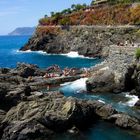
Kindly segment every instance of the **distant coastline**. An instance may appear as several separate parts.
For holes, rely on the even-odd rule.
[[[21,27],[17,28],[13,31],[7,34],[10,36],[22,36],[33,35],[33,34],[35,31],[35,27]]]

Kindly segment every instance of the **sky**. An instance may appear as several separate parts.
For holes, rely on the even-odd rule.
[[[37,26],[38,22],[38,20],[47,14],[48,16],[52,11],[57,12],[55,11],[60,11],[66,8],[70,8],[72,4],[84,4],[82,3],[90,4],[92,0],[0,0],[0,35],[5,35],[14,30],[15,28],[20,27],[32,27]]]

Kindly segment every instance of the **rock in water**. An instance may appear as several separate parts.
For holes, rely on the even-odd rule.
[[[20,102],[18,105],[10,109],[6,115],[2,110],[2,121],[0,124],[1,139],[4,140],[8,139],[13,140],[18,139],[20,140],[27,139],[29,140],[41,138],[44,139],[51,137],[51,135],[59,132],[67,132],[71,134],[76,134],[90,126],[93,122],[99,119],[104,119],[114,123],[120,127],[121,127],[134,130],[139,130],[140,124],[138,120],[134,118],[124,114],[120,114],[109,105],[104,105],[106,104],[96,101],[84,100],[80,100],[75,98],[69,97],[68,98],[57,92],[52,92],[47,94],[40,97],[33,98],[29,98],[28,100]]]

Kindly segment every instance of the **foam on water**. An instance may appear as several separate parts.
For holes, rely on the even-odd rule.
[[[104,101],[99,99],[98,101],[105,104],[105,102]]]
[[[62,86],[60,87],[66,86],[71,84],[73,82],[67,82],[59,85]]]
[[[15,51],[18,53],[32,53],[32,51],[30,50],[25,51],[17,50]]]
[[[93,59],[93,58],[82,56],[84,55],[79,55],[79,53],[75,51],[72,51],[66,54],[61,54],[67,56],[67,57],[76,58],[78,57],[81,58]]]
[[[79,79],[75,81],[71,84],[71,88],[72,87],[77,90],[80,89],[78,90],[82,90],[86,91],[86,82],[88,78],[82,78],[80,79]]]
[[[130,101],[126,102],[127,105],[131,107],[135,105],[135,103],[139,100],[138,96],[133,95],[129,95],[128,93],[124,96],[130,99],[128,100]]]
[[[79,93],[81,91],[86,91],[86,80],[89,78],[83,78],[79,79],[73,82],[68,82],[60,85],[63,86],[67,86],[68,88],[73,90],[77,93]]]
[[[86,57],[82,55],[79,55],[78,52],[72,51],[68,53],[64,54],[49,54],[43,51],[33,51],[29,50],[25,51],[21,51],[17,50],[17,53],[20,53],[18,52],[23,53],[32,53],[30,52],[35,53],[36,53],[44,55],[61,55],[66,56],[72,58],[82,58],[93,59],[95,58]]]

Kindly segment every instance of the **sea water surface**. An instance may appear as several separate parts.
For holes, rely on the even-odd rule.
[[[75,57],[70,53],[67,55],[47,55],[47,54],[40,51],[38,52],[30,52],[32,51],[22,52],[18,51],[28,40],[30,36],[0,36],[0,67],[8,67],[12,68],[16,67],[17,62],[23,62],[27,63],[36,64],[40,67],[43,68],[45,68],[51,65],[56,64],[60,66],[61,68],[68,67],[76,67],[80,68],[84,67],[88,67],[92,66],[101,61],[102,60],[96,59],[91,59],[80,57],[78,57],[76,53],[74,53]]]
[[[0,36],[0,67],[8,67],[12,68],[16,67],[17,62],[24,62],[29,63],[36,64],[42,68],[45,68],[51,65],[56,64],[60,66],[61,68],[68,67],[78,67],[78,68],[94,66],[96,64],[101,62],[101,60],[97,59],[92,59],[84,58],[80,56],[77,55],[77,53],[70,53],[66,55],[49,55],[45,53],[41,52],[30,52],[32,51],[24,52],[19,52],[18,50],[27,42],[30,37],[31,36]],[[132,111],[132,107],[135,101],[136,101],[136,97],[131,97],[130,96],[126,93],[116,96],[118,95],[112,95],[107,93],[103,94],[90,95],[86,94],[85,89],[85,80],[87,79],[80,79],[80,80],[72,82],[73,83],[67,83],[59,88],[64,94],[66,96],[73,96],[78,98],[82,98],[98,100],[102,102],[110,103],[118,110],[132,114],[135,116],[139,115],[139,112]],[[66,134],[60,134],[55,137],[54,136],[54,140],[119,140],[140,140],[140,136],[125,130],[119,128],[112,124],[101,121],[99,121],[86,131],[85,131],[80,135],[75,136],[70,136]],[[126,98],[130,97],[131,101]]]

